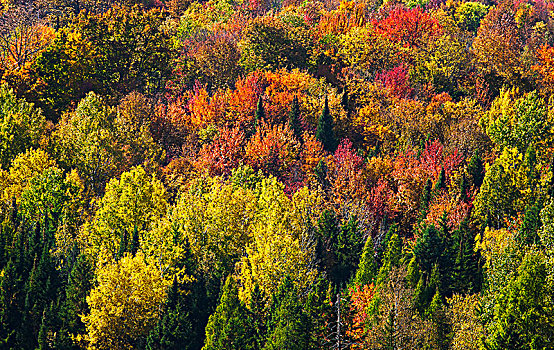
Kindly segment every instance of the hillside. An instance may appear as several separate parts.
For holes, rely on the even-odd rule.
[[[235,349],[239,350],[374,349],[448,349],[457,350],[554,349],[554,4],[548,0],[463,1],[459,0],[34,0],[0,0],[0,349]]]

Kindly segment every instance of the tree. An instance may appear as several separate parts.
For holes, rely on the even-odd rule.
[[[128,7],[118,5],[103,9],[100,13],[81,12],[71,24],[57,32],[55,39],[37,58],[32,67],[33,90],[28,93],[52,120],[57,120],[70,104],[84,97],[91,90],[107,96],[112,104],[132,91],[136,91],[150,95],[157,93],[165,86],[165,81],[171,70],[170,60],[173,54],[168,33],[162,31],[162,24],[165,19],[164,11],[158,8],[145,10],[139,6]]]
[[[238,293],[238,289],[233,277],[229,276],[226,280],[225,284],[223,288],[219,304],[214,313],[209,319],[208,325],[206,327],[206,339],[203,350],[228,349],[232,349],[236,350],[243,349],[253,349],[255,345],[253,341],[253,336],[255,331],[247,321],[246,315],[247,310],[244,304],[239,298]]]
[[[354,281],[357,285],[363,286],[368,284],[372,282],[375,277],[377,268],[375,260],[375,255],[372,237],[368,236],[364,245],[363,251],[360,260],[359,264],[358,269],[355,276]]]
[[[554,316],[554,311],[551,303],[553,295],[551,287],[551,282],[547,281],[547,268],[545,259],[541,253],[532,252],[525,255],[521,264],[518,268],[516,277],[508,283],[508,288],[504,295],[499,295],[500,303],[494,314],[494,321],[490,324],[489,335],[484,344],[491,349],[520,348],[527,348],[546,349],[551,345],[554,328],[551,321]]]
[[[91,312],[81,318],[86,325],[88,345],[88,349],[111,349],[115,347],[122,349],[144,348],[148,334],[155,326],[160,313],[160,307],[165,299],[168,282],[162,278],[162,273],[150,262],[145,261],[146,257],[140,251],[134,257],[128,254],[116,262],[108,261],[102,264],[102,257],[96,272],[97,286],[90,291],[87,301]]]
[[[31,148],[38,148],[45,129],[45,120],[40,110],[34,107],[34,105],[16,97],[13,91],[4,84],[0,88],[0,168],[7,169],[9,164],[18,154],[22,153]]]
[[[318,121],[316,133],[316,137],[322,144],[324,149],[328,152],[334,152],[336,149],[338,144],[335,138],[333,123],[333,120],[329,111],[328,100],[326,96],[324,107]]]
[[[154,239],[151,233],[158,219],[165,215],[167,208],[166,192],[162,183],[154,176],[149,176],[142,167],[136,167],[127,172],[123,173],[120,179],[115,178],[110,181],[106,187],[106,191],[99,203],[99,207],[92,221],[87,224],[88,253],[95,257],[102,249],[106,249],[112,256],[116,255],[120,246],[121,234],[125,233],[130,243],[134,240],[136,249],[136,235],[141,247],[145,252],[155,248],[149,245],[156,245],[161,243]]]
[[[192,316],[189,310],[190,306],[186,304],[188,298],[184,296],[185,292],[175,276],[173,282],[168,291],[164,307],[163,313],[156,326],[149,334],[146,349],[150,350],[173,349],[171,350],[184,349],[197,349],[199,345],[198,342],[198,335],[194,333]],[[193,293],[194,291],[188,292]]]
[[[300,110],[298,98],[295,94],[291,107],[289,114],[288,121],[289,127],[293,132],[294,135],[297,140],[302,140],[302,134],[301,121]]]
[[[299,292],[295,287],[290,278],[285,277],[281,285],[272,299],[268,324],[268,328],[267,341],[263,349],[267,350],[290,349],[294,350],[311,349],[311,321],[309,317],[299,301]]]
[[[118,173],[121,166],[121,155],[113,121],[114,116],[113,109],[107,106],[104,100],[93,92],[89,92],[79,103],[73,113],[64,114],[54,135],[55,142],[55,151],[60,159],[60,163],[69,168],[76,168],[84,178],[87,186],[93,193],[100,194],[109,179]]]

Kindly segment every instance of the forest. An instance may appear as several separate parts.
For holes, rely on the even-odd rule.
[[[487,350],[554,349],[554,1],[540,0],[0,0],[0,349],[149,349],[242,350],[379,349]]]

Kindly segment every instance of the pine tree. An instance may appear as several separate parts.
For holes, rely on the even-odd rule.
[[[175,277],[172,284],[168,292],[163,315],[156,326],[151,332],[148,337],[146,349],[150,350],[173,349],[197,349],[199,345],[195,343],[197,336],[194,332],[192,323],[190,319],[190,313],[186,309],[185,298],[179,284]]]
[[[265,113],[265,109],[264,109],[262,96],[260,95],[259,100],[258,98],[257,106],[254,117],[253,130],[252,134],[254,134],[256,130],[262,121],[264,121],[266,116]]]
[[[467,170],[468,173],[472,182],[475,187],[479,188],[483,182],[485,174],[484,167],[481,158],[477,154],[473,154],[468,165]]]
[[[300,113],[299,102],[297,96],[295,96],[293,100],[288,120],[289,126],[297,140],[301,140],[302,134],[302,130],[300,120]]]
[[[138,252],[139,246],[140,245],[139,241],[139,237],[138,228],[136,224],[134,227],[131,244],[130,247],[130,253],[134,255]]]
[[[328,103],[328,98],[326,97],[323,111],[319,118],[316,133],[316,137],[322,144],[324,149],[328,152],[334,153],[338,145],[335,136],[333,128],[333,120],[330,114]]]
[[[214,312],[210,317],[206,329],[206,341],[203,350],[224,350],[228,349],[230,350],[255,349],[255,343],[253,340],[254,331],[245,316],[248,311],[238,296],[238,289],[235,282],[230,275],[227,279],[223,288],[219,304]]]
[[[80,315],[88,314],[89,309],[86,301],[86,297],[93,286],[93,266],[85,255],[80,255],[77,259],[69,275],[68,282],[65,291],[66,296],[65,303],[65,319],[69,332],[73,334],[83,333],[85,329],[85,326],[81,319]]]
[[[370,234],[365,243],[356,275],[354,281],[357,285],[364,285],[368,284],[372,282],[375,276],[377,268],[375,260],[375,254],[374,250],[373,241]]]
[[[445,188],[446,186],[446,177],[444,167],[441,167],[441,171],[440,172],[434,189],[436,193],[437,192]]]
[[[22,278],[17,273],[15,264],[11,258],[6,265],[0,278],[0,348],[13,349],[18,348],[17,337],[18,339],[18,329],[20,329],[22,322],[23,297],[22,288]]]
[[[333,211],[325,209],[321,214],[318,220],[318,225],[317,248],[316,247],[317,254],[322,270],[332,277],[333,270],[337,263],[337,258],[335,252],[335,248],[337,244],[337,240],[339,233],[338,221]]]
[[[292,281],[287,275],[274,296],[273,295],[271,306],[270,317],[268,323],[268,330],[267,341],[264,350],[282,350],[280,349],[300,350],[309,349],[311,336],[310,332],[311,328],[311,320],[306,313],[301,302],[299,302],[299,294]]]
[[[527,208],[524,214],[524,219],[517,236],[519,242],[523,244],[530,245],[537,243],[539,239],[538,232],[542,224],[540,217],[541,208],[537,202],[531,206]]]

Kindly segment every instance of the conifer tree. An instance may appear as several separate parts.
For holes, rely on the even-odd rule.
[[[253,133],[255,133],[255,131],[263,120],[265,120],[266,115],[265,114],[265,109],[264,109],[262,96],[260,95],[259,99],[258,100],[256,109],[254,117],[254,122],[253,129],[254,129]]]
[[[310,339],[311,321],[299,301],[298,292],[291,280],[287,275],[272,299],[270,317],[268,323],[268,330],[267,341],[264,350],[279,350],[283,349],[298,350],[310,349]]]
[[[255,342],[253,342],[253,331],[246,318],[246,308],[242,301],[238,298],[238,289],[233,278],[230,275],[227,279],[223,288],[219,304],[214,313],[210,317],[206,329],[206,341],[203,350],[230,350],[255,349]]]
[[[291,109],[289,115],[288,121],[290,129],[292,130],[295,137],[299,140],[301,140],[302,135],[302,131],[300,119],[300,111],[298,98],[299,97],[295,96],[292,103]]]
[[[363,251],[361,256],[359,265],[355,277],[354,282],[359,285],[365,285],[373,281],[376,273],[377,266],[376,266],[374,249],[373,242],[371,235],[369,235],[364,245]]]
[[[168,292],[163,315],[156,326],[149,335],[146,348],[147,350],[176,349],[197,349],[199,345],[194,343],[198,335],[193,333],[193,329],[190,317],[190,313],[186,310],[185,297],[181,294],[185,293],[180,290],[180,285],[175,277]]]
[[[65,322],[67,325],[69,332],[73,334],[85,333],[85,325],[82,321],[80,315],[84,315],[88,313],[89,309],[86,301],[86,297],[93,286],[93,266],[85,255],[80,255],[77,259],[69,274],[68,283],[65,292],[66,296],[65,309]]]
[[[324,107],[322,112],[319,118],[316,133],[316,137],[322,144],[324,149],[329,152],[334,152],[338,146],[333,129],[334,127],[328,104],[328,99],[326,96]]]
[[[441,167],[441,170],[438,177],[434,190],[437,192],[445,188],[446,186],[446,179],[444,167]]]
[[[468,165],[467,170],[468,173],[472,182],[475,187],[480,187],[483,182],[485,174],[484,171],[484,167],[483,163],[481,159],[477,154],[473,154]]]

